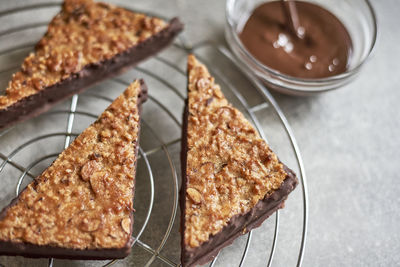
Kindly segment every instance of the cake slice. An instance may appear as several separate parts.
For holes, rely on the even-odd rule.
[[[234,239],[258,226],[276,210],[283,207],[284,201],[298,183],[294,173],[284,165],[280,161],[250,123],[245,118],[242,113],[232,106],[227,100],[205,66],[199,62],[191,54],[188,58],[188,96],[184,114],[181,161],[182,162],[181,213],[182,252],[181,257],[182,266],[187,267],[205,263],[213,259],[222,248],[232,243]]]
[[[24,61],[19,71],[13,75],[4,95],[0,96],[0,129],[22,120],[29,118],[47,110],[57,102],[79,92],[95,83],[120,73],[128,67],[156,53],[170,44],[176,35],[182,30],[183,26],[176,17],[168,23],[158,18],[136,13],[111,5],[90,0],[65,0],[60,11],[49,24],[47,32],[37,44],[34,51]]]
[[[129,254],[132,242],[133,208],[133,200],[138,147],[140,113],[141,103],[147,98],[147,89],[142,81],[136,80],[106,109],[96,121],[79,135],[58,157],[53,164],[24,189],[16,199],[0,213],[0,255],[20,255],[30,257],[48,257],[78,259],[102,259],[123,258]]]

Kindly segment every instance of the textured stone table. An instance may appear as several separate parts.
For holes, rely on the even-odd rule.
[[[400,98],[400,45],[399,23],[400,2],[396,0],[372,1],[378,17],[379,33],[375,52],[356,80],[342,89],[312,97],[304,98],[291,97],[273,93],[276,99],[286,115],[293,129],[302,153],[307,173],[309,190],[309,228],[303,266],[397,266],[400,262],[400,119],[400,110],[398,102]],[[165,17],[180,16],[186,25],[185,34],[193,44],[203,40],[212,40],[224,46],[225,2],[208,0],[198,1],[177,0],[173,1],[150,0],[152,1],[112,1],[119,4],[164,15]],[[274,266],[294,266],[296,256],[285,254],[297,250],[291,248],[290,237],[284,233],[291,232],[292,222],[298,224],[300,219],[288,216],[289,220],[284,221],[281,230],[283,241],[275,255]],[[244,266],[265,266],[266,249],[262,240],[255,238]],[[20,258],[0,257],[0,263],[9,266],[29,265],[42,266],[47,262],[42,260],[28,261]],[[19,6],[28,1],[0,1],[1,9]],[[220,260],[217,266],[234,266],[228,251]],[[29,21],[30,17],[5,20],[0,29],[5,29],[20,20]],[[290,200],[287,204],[288,210],[301,206]],[[262,236],[265,231],[265,227],[257,231],[257,235]],[[56,265],[71,266],[65,260]],[[129,265],[128,261],[117,266]],[[293,237],[298,243],[299,235]],[[158,261],[154,265],[164,266]]]

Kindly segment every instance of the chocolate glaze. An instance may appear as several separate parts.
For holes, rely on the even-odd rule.
[[[83,250],[58,247],[47,245],[43,246],[27,243],[4,241],[0,240],[0,255],[17,256],[21,256],[33,258],[46,258],[53,257],[51,258],[70,259],[95,260],[101,260],[123,258],[130,254],[132,244],[134,240],[130,238],[124,247],[116,249],[91,249]],[[142,105],[147,99],[148,93],[148,89],[142,78],[140,81],[141,87],[141,91],[138,96],[138,104],[139,118],[142,110]],[[10,204],[4,208],[0,213],[0,221],[5,217],[8,210],[10,208],[18,202],[18,196],[12,200]],[[133,145],[136,147],[136,158],[138,154],[139,134],[138,139]],[[133,231],[132,224],[133,226],[133,213],[130,214],[131,222],[131,236]],[[138,126],[138,133],[140,133],[140,123]],[[137,160],[135,164],[135,168],[137,164]],[[133,188],[133,194],[135,189]]]
[[[22,256],[32,258],[50,258],[69,259],[92,260],[99,260],[116,259],[120,259],[125,257],[130,254],[132,240],[123,247],[119,249],[112,249],[90,250],[79,250],[48,246],[41,246],[29,244],[22,243],[8,242],[0,242],[0,255],[17,256]]]
[[[293,27],[288,19],[288,11],[284,8],[286,3],[281,3],[281,1],[273,1],[262,4],[255,9],[244,26],[239,35],[241,41],[248,51],[259,61],[269,67],[284,74],[300,78],[324,78],[342,73],[347,70],[352,48],[352,42],[349,33],[345,27],[337,17],[327,10],[315,4],[299,1],[289,1],[296,6],[299,27],[295,33]]]
[[[277,210],[284,207],[284,202],[291,191],[293,191],[298,183],[298,181],[293,171],[284,166],[287,175],[280,188],[270,195],[259,201],[251,210],[244,214],[239,214],[232,217],[226,226],[218,233],[210,236],[208,241],[202,243],[199,247],[193,248],[185,245],[183,236],[185,227],[185,221],[184,217],[185,211],[185,195],[187,183],[186,171],[187,165],[187,153],[188,149],[187,144],[188,104],[188,99],[186,101],[183,118],[181,149],[181,156],[182,184],[180,192],[181,226],[181,263],[183,267],[186,267],[205,264],[215,258],[215,257],[221,249],[231,244],[237,237],[246,233],[255,228],[260,226],[264,220],[265,220]]]
[[[160,51],[171,43],[176,35],[183,29],[183,25],[177,17],[170,21],[169,26],[153,36],[110,59],[99,62],[95,64],[91,64],[87,66],[79,72],[72,75],[66,79],[44,89],[33,95],[27,97],[13,104],[5,109],[0,110],[0,130],[15,123],[21,121],[28,119],[46,111],[58,102],[84,90],[90,86],[103,80],[117,75],[134,65],[154,54]]]

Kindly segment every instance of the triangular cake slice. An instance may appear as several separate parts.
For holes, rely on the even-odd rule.
[[[138,146],[140,113],[141,103],[146,100],[147,90],[142,81],[136,80],[106,109],[96,121],[79,135],[58,157],[53,164],[24,189],[16,199],[0,213],[0,255],[20,255],[30,257],[50,257],[76,259],[104,259],[123,258],[129,254],[132,242],[133,202]]]
[[[294,173],[283,165],[250,123],[245,119],[244,115],[229,103],[212,77],[205,66],[191,54],[188,58],[188,97],[184,115],[184,121],[182,141],[182,158],[181,219],[182,247],[181,262],[184,267],[203,264],[213,259],[222,248],[232,243],[234,239],[258,226],[277,209],[282,208],[284,201],[297,184],[297,180]]]
[[[102,80],[118,74],[127,68],[152,55],[169,45],[177,34],[182,30],[183,26],[176,17],[168,23],[158,18],[148,16],[111,5],[90,0],[65,0],[60,13],[55,16],[49,25],[46,33],[38,43],[34,50],[24,61],[19,71],[13,75],[4,95],[0,96],[0,129],[22,120],[32,117],[47,110],[55,103],[83,90],[89,86]]]

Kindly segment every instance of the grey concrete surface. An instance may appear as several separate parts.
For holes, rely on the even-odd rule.
[[[400,262],[400,112],[399,104],[400,98],[400,30],[400,2],[396,0],[371,1],[376,10],[379,26],[378,41],[373,55],[355,81],[341,89],[313,97],[302,98],[273,94],[289,120],[301,149],[307,174],[309,190],[309,228],[303,266],[398,266]],[[152,0],[146,1],[116,1],[111,2],[171,17],[178,15],[186,25],[184,34],[193,44],[208,39],[224,45],[225,1],[204,0],[200,1],[177,0],[173,1]],[[295,266],[301,229],[301,196],[299,187],[291,197],[281,215],[280,239],[273,266]],[[256,231],[244,266],[265,266],[269,250],[274,217]],[[280,136],[282,129],[274,131],[275,127],[268,115],[261,115],[260,120],[263,128],[276,144],[274,149],[295,166],[294,156],[287,151],[288,144],[280,146],[288,138]],[[47,21],[58,9],[51,9],[39,12],[33,16],[12,16],[0,18],[0,30],[18,25],[30,23],[34,20]],[[17,129],[17,136],[0,138],[0,150],[8,154],[19,143],[29,138],[29,131],[36,131],[38,126],[27,123]],[[217,263],[218,266],[237,266],[238,256],[242,251],[245,240],[243,238],[224,251]],[[7,266],[45,266],[47,260],[31,260],[9,257],[0,257],[0,263]],[[177,261],[179,256],[178,244],[179,234],[175,225],[171,243],[167,242],[166,254]],[[148,259],[150,255],[141,250],[135,248],[133,257],[141,259],[120,261],[117,266],[136,266]],[[41,1],[3,1],[0,5],[1,10]],[[159,233],[156,226],[143,238],[157,245]],[[5,186],[0,191],[3,206],[11,197],[12,190]],[[80,266],[83,262],[56,261],[55,266]],[[167,164],[161,155],[155,154],[153,159],[158,165]],[[12,47],[15,43],[1,38],[1,47]],[[178,55],[174,60],[184,68],[184,56]],[[37,40],[38,34],[28,34],[22,39]],[[81,131],[91,121],[82,121],[76,131]],[[5,58],[2,65],[21,62]],[[173,80],[181,87],[184,81],[181,76]],[[153,214],[161,213],[165,207],[158,205]],[[171,147],[171,153],[178,153],[180,148],[176,145]],[[177,129],[168,135],[174,138],[180,134]],[[159,190],[170,190],[170,184],[164,184]],[[0,76],[3,87],[9,77]],[[165,266],[160,260],[156,260],[153,266]],[[55,141],[54,149],[59,152],[61,148]],[[20,161],[27,164],[30,160],[22,157]],[[39,149],[46,150],[47,144],[41,144]],[[153,118],[150,103],[148,116]],[[173,111],[179,117],[180,108]],[[157,173],[162,180],[165,173]],[[167,105],[172,98],[166,96]],[[212,62],[214,58],[208,57],[207,62]],[[43,169],[48,162],[37,168]],[[249,92],[249,97],[258,98]],[[44,121],[41,128],[49,123]],[[69,103],[61,104],[67,107]],[[7,174],[13,174],[12,169]]]

